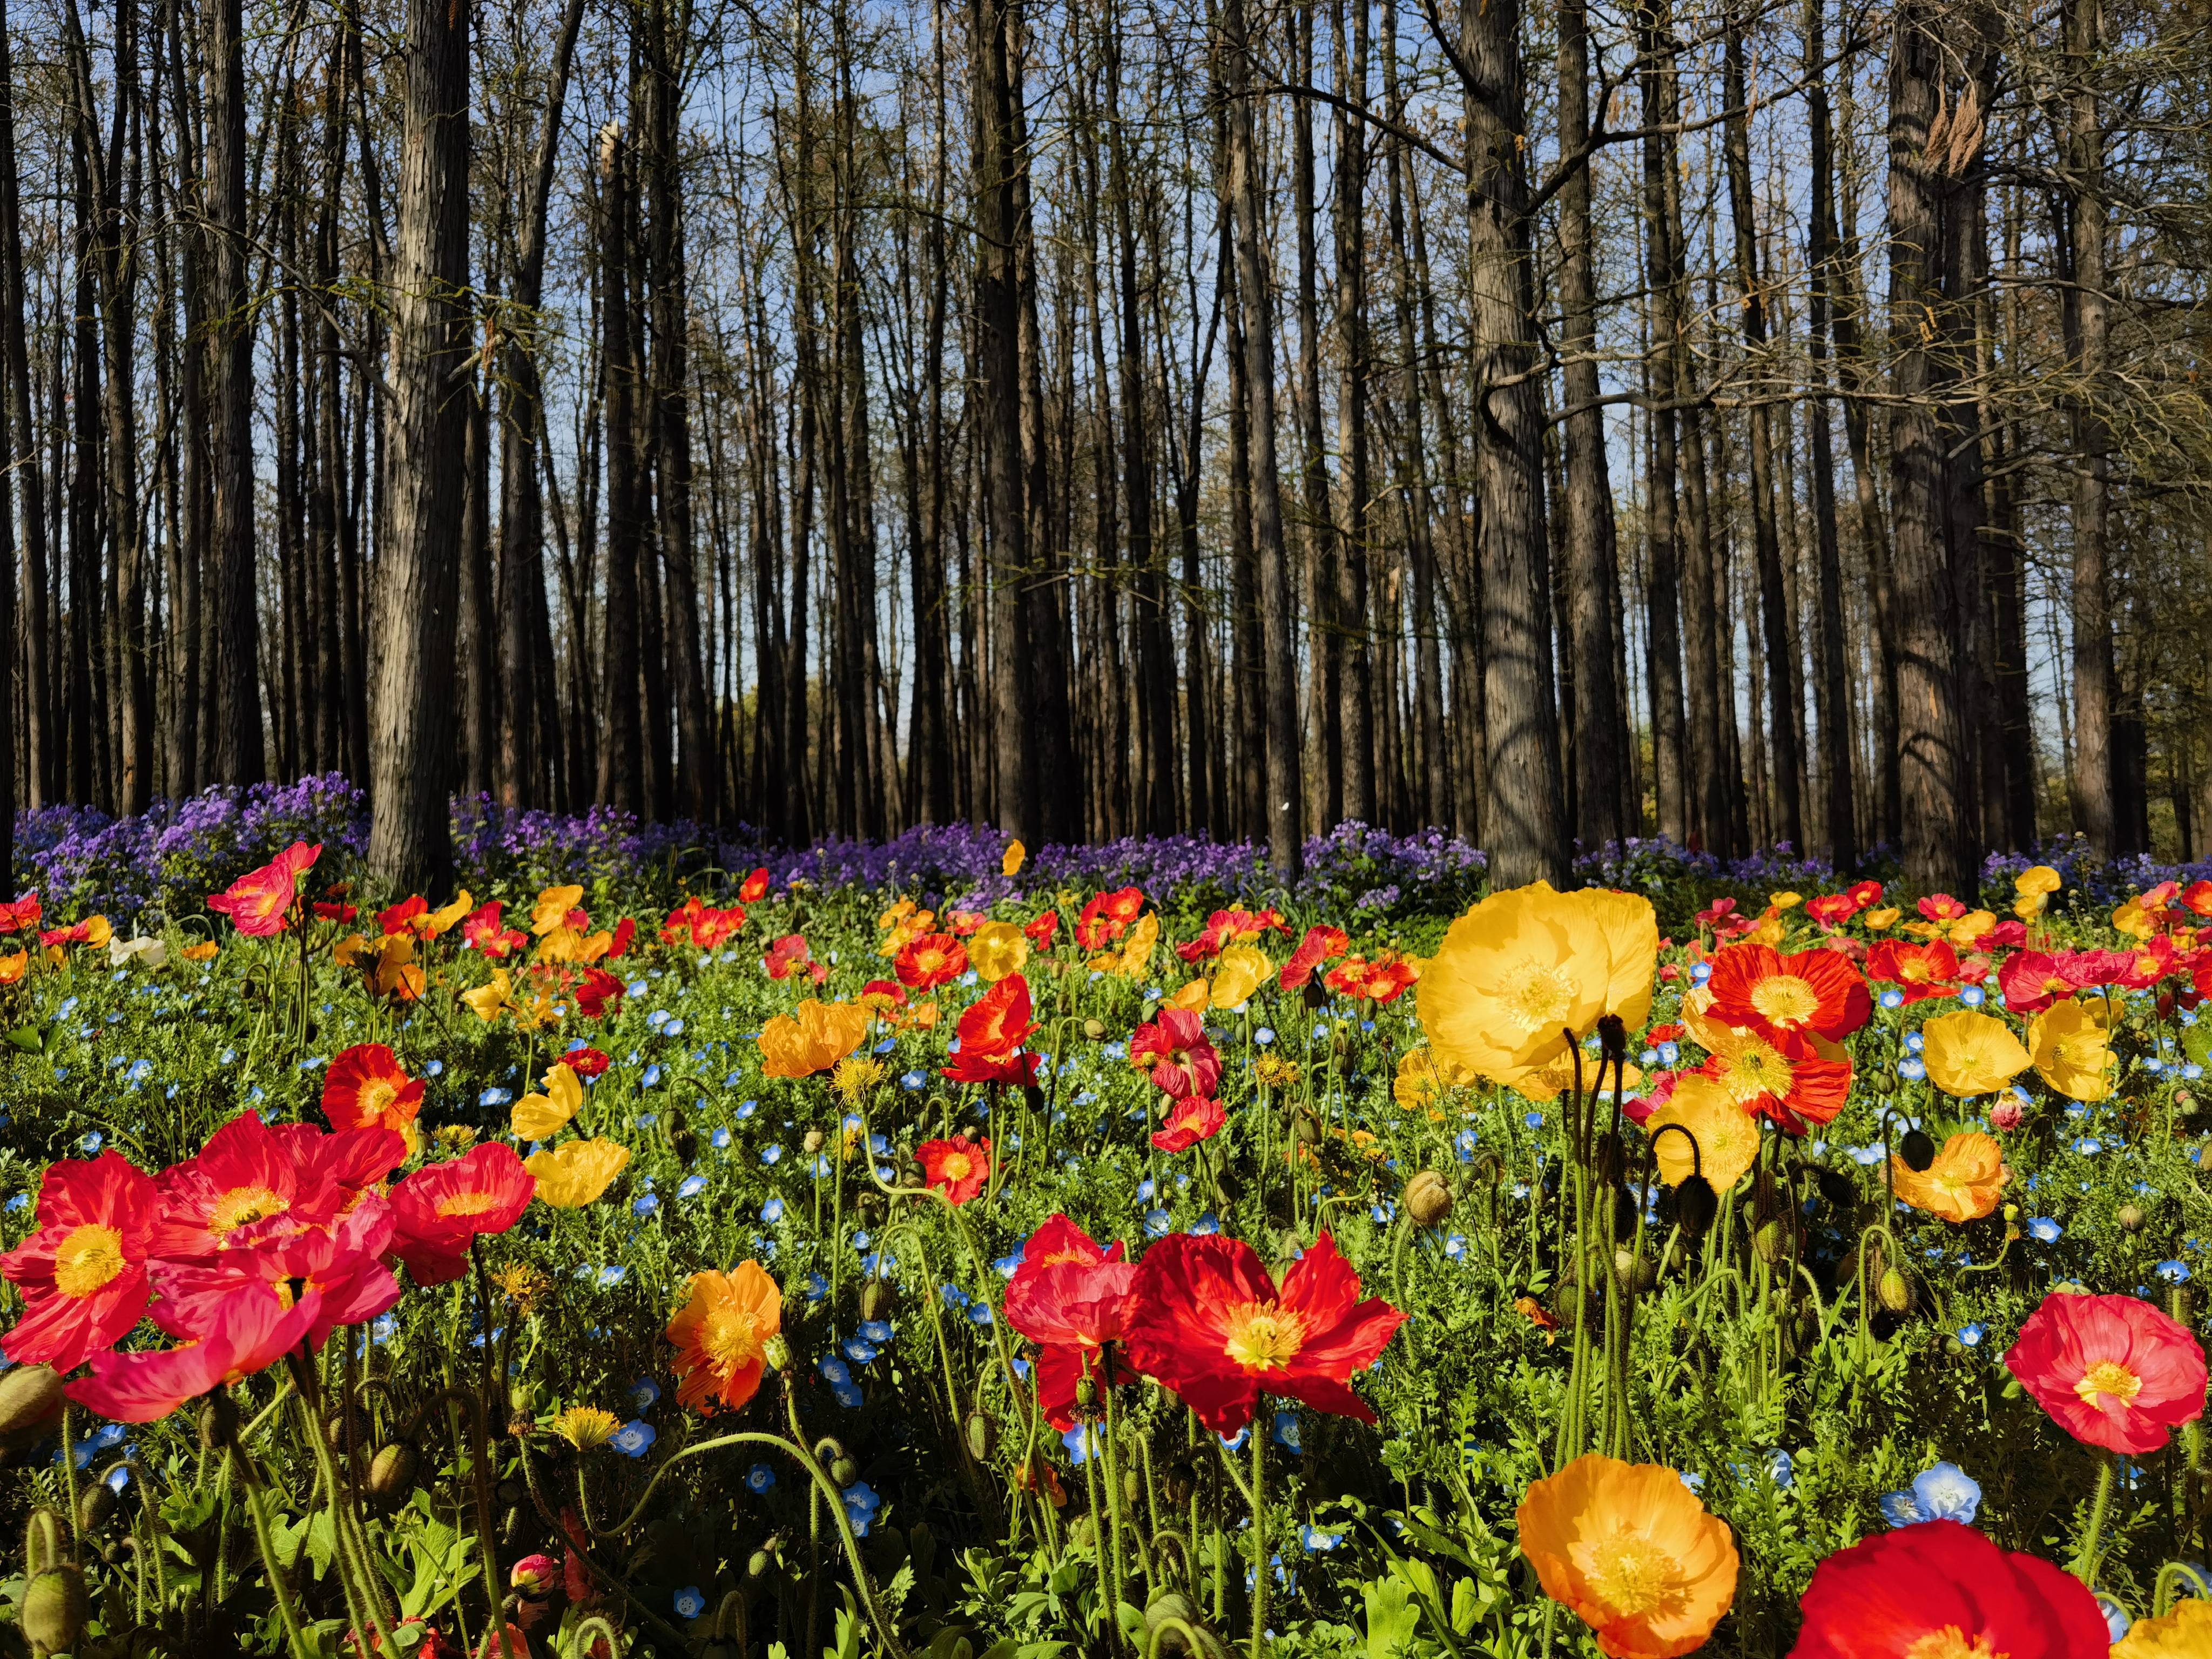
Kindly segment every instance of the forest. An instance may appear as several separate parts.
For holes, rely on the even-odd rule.
[[[1723,855],[1784,845],[1850,870],[1884,848],[1918,886],[1972,891],[1982,856],[2078,835],[2099,854],[2201,855],[2209,838],[2205,346],[2211,15],[2179,4],[1587,0],[11,0],[0,35],[0,526],[13,804],[131,812],[210,787],[341,771],[370,790],[374,866],[404,892],[447,871],[452,799],[752,827],[787,844],[964,820],[1049,842],[1186,833],[1262,842],[1287,876],[1306,836],[1341,822],[1447,828],[1486,849],[1500,883],[1562,875],[1574,851],[1654,835]]]

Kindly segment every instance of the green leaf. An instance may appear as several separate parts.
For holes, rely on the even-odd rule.
[[[1366,1614],[1368,1659],[1392,1659],[1393,1655],[1413,1650],[1420,1613],[1407,1585],[1393,1578],[1370,1581],[1363,1587]]]

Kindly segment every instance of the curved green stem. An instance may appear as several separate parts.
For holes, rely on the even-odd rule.
[[[2116,1459],[2109,1457],[2100,1460],[2087,1527],[2071,1571],[2085,1583],[2094,1589],[2102,1533],[2107,1518],[2114,1482]]]

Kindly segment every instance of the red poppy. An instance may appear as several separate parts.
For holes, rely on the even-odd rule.
[[[1048,951],[1054,947],[1061,918],[1057,910],[1045,910],[1024,927],[1023,933],[1038,951]]]
[[[741,929],[748,916],[742,905],[722,908],[708,906],[695,894],[681,906],[671,911],[660,930],[660,939],[666,944],[678,944],[687,938],[697,948],[705,951],[717,949]]]
[[[1999,983],[2007,1007],[2015,1014],[2027,1015],[2043,1012],[2094,981],[2100,967],[2089,958],[2104,954],[2066,951],[2054,955],[2023,950],[2008,957],[1999,968]]]
[[[357,907],[345,901],[319,901],[312,905],[312,913],[319,919],[343,924],[352,922],[358,915]]]
[[[1194,1012],[1166,1006],[1155,1022],[1138,1027],[1129,1041],[1129,1060],[1133,1066],[1149,1068],[1153,1085],[1176,1100],[1215,1093],[1222,1071],[1218,1054],[1207,1039],[1200,1017]]]
[[[1279,1286],[1249,1243],[1220,1236],[1170,1235],[1147,1251],[1133,1285],[1127,1340],[1131,1362],[1174,1391],[1217,1434],[1233,1435],[1249,1422],[1261,1391],[1296,1400],[1320,1410],[1375,1423],[1375,1413],[1350,1388],[1351,1378],[1377,1358],[1405,1315],[1379,1299],[1359,1301],[1360,1282],[1327,1232],[1291,1267]]]
[[[241,1229],[268,1223],[246,1237],[258,1242],[329,1221],[345,1196],[336,1182],[317,1169],[303,1170],[288,1139],[275,1133],[249,1109],[217,1129],[196,1157],[165,1170],[155,1181],[160,1204],[150,1249],[155,1257],[178,1260],[212,1255],[239,1242],[232,1237]]]
[[[627,993],[627,988],[619,977],[602,969],[592,969],[585,975],[575,988],[574,998],[578,1011],[589,1018],[599,1019],[609,1017],[617,1010]]]
[[[419,1285],[432,1285],[457,1279],[465,1268],[470,1241],[477,1235],[499,1235],[512,1227],[529,1204],[537,1184],[514,1148],[502,1142],[488,1142],[454,1159],[425,1167],[397,1185],[389,1198],[395,1228],[390,1247]]]
[[[1952,1520],[1934,1520],[1876,1534],[1820,1562],[1801,1602],[1804,1620],[1791,1659],[1870,1659],[1923,1656],[1928,1659],[2101,1659],[2112,1643],[2104,1615],[2090,1589],[2070,1574],[2030,1554],[2005,1551],[1975,1530]]]
[[[1079,946],[1086,951],[1098,951],[1119,939],[1124,932],[1136,921],[1143,909],[1144,896],[1140,888],[1131,886],[1118,890],[1095,894],[1084,906],[1075,927]]]
[[[2192,883],[2179,896],[2179,903],[2200,918],[2212,920],[2212,880],[2200,879]]]
[[[1948,925],[1961,919],[1970,913],[1970,906],[1948,893],[1938,893],[1921,899],[1917,902],[1918,913],[1925,921]]]
[[[319,1295],[310,1289],[285,1308],[280,1298],[248,1287],[204,1310],[204,1329],[185,1345],[155,1352],[95,1353],[91,1358],[91,1376],[70,1382],[64,1389],[70,1399],[112,1420],[131,1423],[152,1422],[221,1386],[259,1373],[303,1341],[321,1313]]]
[[[1858,908],[1847,893],[1819,896],[1808,901],[1804,907],[1806,913],[1826,931],[1832,933],[1841,927],[1857,913]]]
[[[1836,951],[1817,949],[1785,957],[1764,945],[1745,944],[1728,946],[1711,957],[1711,1015],[1730,1025],[1756,1031],[1790,1053],[1805,1053],[1814,1037],[1837,1043],[1865,1024],[1871,1015],[1872,1001],[1859,972],[1848,958]]]
[[[991,1143],[988,1136],[971,1141],[963,1133],[949,1139],[927,1141],[917,1149],[927,1185],[940,1191],[950,1203],[956,1207],[965,1204],[982,1193],[991,1170]]]
[[[1419,980],[1419,971],[1409,960],[1390,952],[1372,962],[1358,955],[1349,956],[1325,976],[1324,984],[1337,994],[1385,1005],[1394,1000]]]
[[[310,1346],[319,1349],[331,1330],[341,1325],[365,1324],[389,1310],[401,1297],[401,1285],[381,1259],[390,1247],[394,1228],[393,1214],[384,1200],[371,1195],[331,1227],[308,1230],[264,1249],[239,1249],[195,1261],[155,1263],[152,1276],[160,1297],[154,1305],[155,1322],[173,1337],[198,1340],[218,1325],[238,1294],[258,1292],[284,1310],[305,1290],[316,1293],[319,1309],[306,1335]]]
[[[1716,898],[1710,905],[1697,914],[1695,919],[1702,927],[1718,927],[1735,912],[1738,902],[1732,896],[1723,896]]]
[[[422,1079],[410,1078],[391,1048],[382,1044],[362,1044],[344,1049],[330,1062],[321,1102],[324,1112],[334,1130],[380,1127],[398,1132],[412,1146],[417,1142],[416,1123],[426,1087]]]
[[[1981,952],[1992,952],[2002,949],[2017,949],[2025,945],[2027,939],[2026,923],[2017,920],[2006,920],[1974,939],[1973,948]]]
[[[94,916],[54,930],[46,931],[40,935],[40,945],[50,947],[105,942],[111,935],[104,917]],[[100,930],[95,939],[95,923]]]
[[[2207,1367],[2203,1349],[2186,1328],[2148,1303],[2127,1295],[2085,1296],[2052,1292],[2024,1324],[2014,1345],[2003,1357],[2007,1366],[2060,1426],[2081,1443],[2134,1456],[2166,1446],[2172,1427],[2199,1419],[2206,1400]]]
[[[745,879],[739,889],[738,896],[741,902],[748,904],[756,903],[767,895],[770,881],[769,872],[765,866],[756,868]]]
[[[1863,910],[1879,903],[1884,896],[1884,888],[1881,883],[1871,880],[1862,880],[1847,890],[1847,895],[1856,908]]]
[[[603,1075],[611,1064],[610,1056],[594,1048],[586,1046],[570,1049],[561,1056],[561,1060],[580,1078],[592,1079]]]
[[[1740,1032],[1726,1046],[1715,1050],[1701,1072],[1720,1083],[1747,1113],[1771,1122],[1790,1133],[1802,1135],[1809,1126],[1832,1122],[1847,1103],[1854,1072],[1848,1054],[1836,1060],[1809,1052],[1795,1054],[1755,1033]]]
[[[1027,1086],[1037,1081],[1042,1057],[1018,1049],[994,1050],[971,1048],[963,1042],[940,1073],[955,1083]]]
[[[2125,965],[2106,982],[2131,990],[2148,989],[2183,966],[2170,935],[2154,935],[2135,951],[2105,953],[2122,958]]]
[[[788,977],[794,968],[805,966],[810,961],[809,946],[802,934],[792,933],[772,941],[764,957],[764,967],[771,979],[781,981]]]
[[[464,945],[490,958],[502,958],[526,943],[527,936],[520,930],[507,928],[503,923],[503,906],[501,901],[491,901],[477,908],[460,924]]]
[[[1216,1135],[1225,1124],[1225,1114],[1218,1100],[1208,1095],[1193,1095],[1171,1100],[1164,1127],[1149,1136],[1152,1146],[1167,1153],[1178,1153]]]
[[[636,931],[636,921],[633,917],[623,917],[613,930],[611,942],[604,958],[609,960],[618,959],[626,955],[635,940]]]
[[[961,1015],[957,1030],[963,1054],[974,1050],[1006,1052],[1021,1045],[1034,1029],[1031,995],[1025,976],[1017,972],[996,982]]]
[[[927,992],[958,977],[968,967],[967,948],[953,935],[941,932],[922,934],[907,942],[895,959],[895,970],[900,981],[916,992]]]
[[[39,893],[34,890],[21,896],[12,903],[0,902],[0,935],[37,930],[42,920],[42,907]]]
[[[1004,1312],[1012,1328],[1039,1346],[1034,1371],[1040,1405],[1048,1421],[1063,1432],[1073,1426],[1078,1386],[1084,1376],[1097,1376],[1108,1346],[1123,1336],[1130,1291],[1138,1268],[1124,1260],[1121,1243],[1103,1249],[1064,1214],[1054,1214],[1030,1237],[1006,1293]]]
[[[1315,972],[1325,963],[1343,953],[1349,947],[1348,935],[1341,930],[1322,924],[1310,927],[1278,975],[1279,988],[1286,993],[1302,990],[1311,980]]]
[[[1256,913],[1237,908],[1215,910],[1209,917],[1206,927],[1195,939],[1176,947],[1176,953],[1185,963],[1194,963],[1217,956],[1231,943],[1250,942],[1269,930],[1287,933],[1289,929],[1278,913],[1272,909]]]
[[[379,920],[382,933],[386,937],[404,933],[420,933],[427,932],[427,928],[417,925],[418,920],[428,917],[429,910],[426,899],[418,893],[380,912]]]
[[[1868,979],[1900,987],[1906,1005],[1929,999],[1954,995],[1960,988],[1960,969],[1955,949],[1946,940],[1924,944],[1887,939],[1876,943],[1869,952],[1864,969]]]
[[[149,1295],[148,1260],[155,1212],[155,1182],[119,1155],[110,1151],[90,1161],[58,1161],[46,1170],[38,1204],[39,1229],[0,1260],[0,1273],[20,1288],[26,1300],[22,1317],[0,1343],[9,1358],[18,1364],[46,1363],[64,1373],[131,1332],[146,1309]]]
[[[408,1141],[399,1132],[378,1125],[327,1133],[309,1123],[271,1125],[269,1132],[299,1172],[303,1185],[314,1189],[326,1184],[337,1189],[337,1211],[344,1212],[358,1195],[384,1181],[410,1154]],[[251,1223],[232,1236],[233,1244],[258,1243],[266,1233],[285,1231],[285,1224]]]
[[[269,864],[239,878],[223,894],[210,896],[206,902],[210,910],[229,915],[238,933],[252,937],[270,937],[287,928],[286,914],[297,902],[299,879],[317,860],[322,848],[295,842]]]

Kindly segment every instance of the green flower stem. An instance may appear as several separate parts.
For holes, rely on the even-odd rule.
[[[2087,1526],[2071,1571],[2085,1583],[2094,1589],[2102,1533],[2106,1521],[2114,1484],[2115,1458],[2100,1459]]]
[[[678,1644],[679,1652],[689,1639],[636,1596],[625,1578],[605,1567],[589,1549],[585,1540],[574,1535],[544,1498],[528,1452],[528,1442],[519,1442],[519,1455],[526,1488],[543,1522],[571,1550],[597,1579],[613,1587],[635,1608],[647,1624]]]
[[[308,1442],[327,1498],[342,1576],[349,1589],[349,1602],[359,1602],[354,1612],[356,1632],[361,1628],[360,1617],[364,1611],[380,1643],[389,1645],[392,1633],[365,1535],[357,1538],[347,1516],[347,1488],[337,1469],[308,1389],[312,1388],[312,1362],[302,1354],[293,1356],[293,1376],[302,1385],[298,1404],[302,1433]]]
[[[1266,1448],[1267,1436],[1256,1413],[1250,1425],[1253,1449],[1250,1492],[1255,1575],[1251,1618],[1250,1651],[1253,1659],[1262,1659],[1266,1650],[1265,1630],[1269,1583],[1265,1504]]]
[[[232,1459],[240,1463],[240,1474],[258,1547],[279,1616],[295,1659],[313,1659],[314,1650],[308,1645],[300,1625],[288,1578],[274,1546],[259,1481],[244,1463],[247,1454],[234,1445],[229,1452]]]
[[[70,1534],[72,1561],[82,1561],[82,1529],[81,1508],[76,1473],[74,1406],[64,1396],[60,1430],[62,1468]]]

